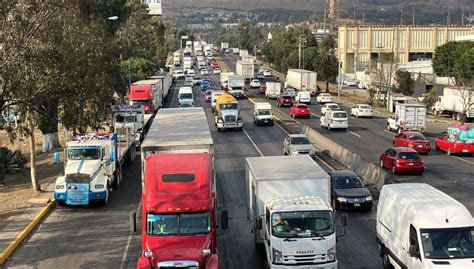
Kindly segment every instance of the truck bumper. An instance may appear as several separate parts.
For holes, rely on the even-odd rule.
[[[239,128],[243,127],[243,122],[238,122],[234,123],[217,123],[217,127],[222,129],[231,128]]]
[[[272,269],[296,269],[300,268],[309,269],[337,269],[337,261],[334,262],[321,264],[307,264],[299,266],[297,265],[283,265],[271,264],[270,267]]]
[[[256,122],[257,125],[272,125],[274,124],[274,120],[272,118],[269,118],[265,119],[257,119]]]
[[[89,202],[101,201],[106,199],[106,191],[103,191],[99,192],[89,192]],[[54,192],[54,199],[59,202],[67,203],[67,192]]]

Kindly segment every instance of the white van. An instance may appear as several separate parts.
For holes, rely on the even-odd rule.
[[[295,101],[299,103],[306,103],[304,104],[310,105],[311,103],[311,93],[308,91],[298,91],[295,98]]]
[[[263,125],[261,124],[270,125],[274,125],[274,123],[272,115],[272,108],[270,103],[264,102],[259,102],[254,104],[254,123],[257,125]]]
[[[329,130],[334,129],[341,129],[346,130],[348,127],[348,116],[346,112],[345,111],[337,110],[328,110],[325,114],[320,117],[320,126]]]
[[[418,183],[384,185],[381,191],[377,210],[376,229],[377,241],[384,268],[408,268],[412,269],[433,268],[451,268],[455,269],[474,268],[474,221],[469,211],[460,203],[453,198],[429,185]]]
[[[178,98],[178,105],[180,106],[184,104],[187,104],[184,106],[189,106],[189,105],[193,106],[194,104],[194,99],[192,89],[192,87],[180,87],[179,90],[177,98]]]

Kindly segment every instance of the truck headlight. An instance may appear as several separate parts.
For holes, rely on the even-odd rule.
[[[102,184],[97,184],[93,187],[95,187],[95,189],[100,189],[104,188],[104,185]]]
[[[56,189],[64,189],[65,185],[56,185]]]
[[[272,253],[273,263],[277,264],[281,264],[283,263],[283,259],[282,252],[274,248],[272,248]]]
[[[328,248],[327,255],[327,260],[330,261],[336,261],[336,247],[334,244],[334,246],[329,249]]]
[[[292,155],[298,155],[299,153],[300,152],[296,150],[292,150]]]
[[[239,123],[244,121],[243,120],[243,119],[239,117],[237,120]]]
[[[223,123],[223,119],[218,119],[218,123]]]
[[[343,197],[337,197],[337,201],[344,203],[348,202],[347,201],[347,198]]]
[[[365,200],[368,201],[372,201],[372,195],[371,197],[370,195],[366,197]]]

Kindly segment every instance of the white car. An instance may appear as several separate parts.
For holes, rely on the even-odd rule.
[[[180,79],[184,79],[185,75],[183,71],[181,70],[175,70],[173,74],[173,79],[177,80]]]
[[[326,128],[330,131],[332,129],[341,129],[346,130],[348,127],[348,116],[346,112],[344,111],[338,110],[332,111],[334,110],[328,110],[325,115],[320,117],[320,125],[322,128]]]
[[[213,74],[220,74],[221,73],[221,69],[220,68],[216,68],[213,70]]]
[[[321,115],[325,115],[326,112],[330,110],[338,110],[340,109],[338,104],[334,103],[326,103],[325,105],[321,107]]]
[[[283,94],[281,95],[286,95],[291,97],[294,98],[296,97],[296,90],[292,88],[286,88]]]
[[[190,76],[194,77],[195,73],[194,70],[191,69],[187,70],[187,71],[186,75],[189,76]]]
[[[202,80],[201,79],[200,77],[194,77],[192,78],[193,84],[194,85],[200,85]]]
[[[271,71],[267,70],[265,70],[264,72],[263,70],[263,75],[266,77],[272,76],[272,75]]]
[[[333,102],[332,97],[330,93],[321,93],[316,97],[316,101],[319,103],[331,103]]]
[[[209,75],[209,71],[205,68],[202,68],[200,71],[200,72],[202,76],[205,75]]]
[[[250,87],[253,88],[260,88],[261,86],[261,84],[259,80],[257,79],[255,79],[250,82]]]
[[[372,118],[373,116],[373,109],[370,105],[364,104],[355,104],[351,109],[351,116],[360,117],[367,117]]]

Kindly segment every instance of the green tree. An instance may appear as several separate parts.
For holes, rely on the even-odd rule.
[[[339,66],[337,58],[335,53],[336,47],[336,42],[334,36],[328,35],[322,39],[318,52],[318,56],[319,57],[315,58],[316,63],[315,64],[318,75],[318,79],[325,81],[326,87],[326,92],[330,91],[329,90],[329,82],[335,82],[338,74],[338,70]]]
[[[407,71],[403,70],[397,70],[395,74],[395,81],[396,81],[398,85],[397,89],[403,94],[407,96],[411,96],[413,94],[414,90],[414,84],[415,82],[411,76],[411,73]]]
[[[239,41],[239,48],[249,50],[250,48],[250,34],[252,26],[251,27],[250,21],[246,20],[244,20],[240,22],[238,27],[239,29],[239,33],[238,37]]]
[[[144,79],[151,76],[155,73],[156,69],[156,65],[152,62],[146,59],[142,58],[132,58],[131,60],[130,58],[130,62],[131,82],[136,81]],[[127,77],[128,75],[128,71],[129,65],[128,60],[125,60],[121,62],[120,66],[122,77]]]

